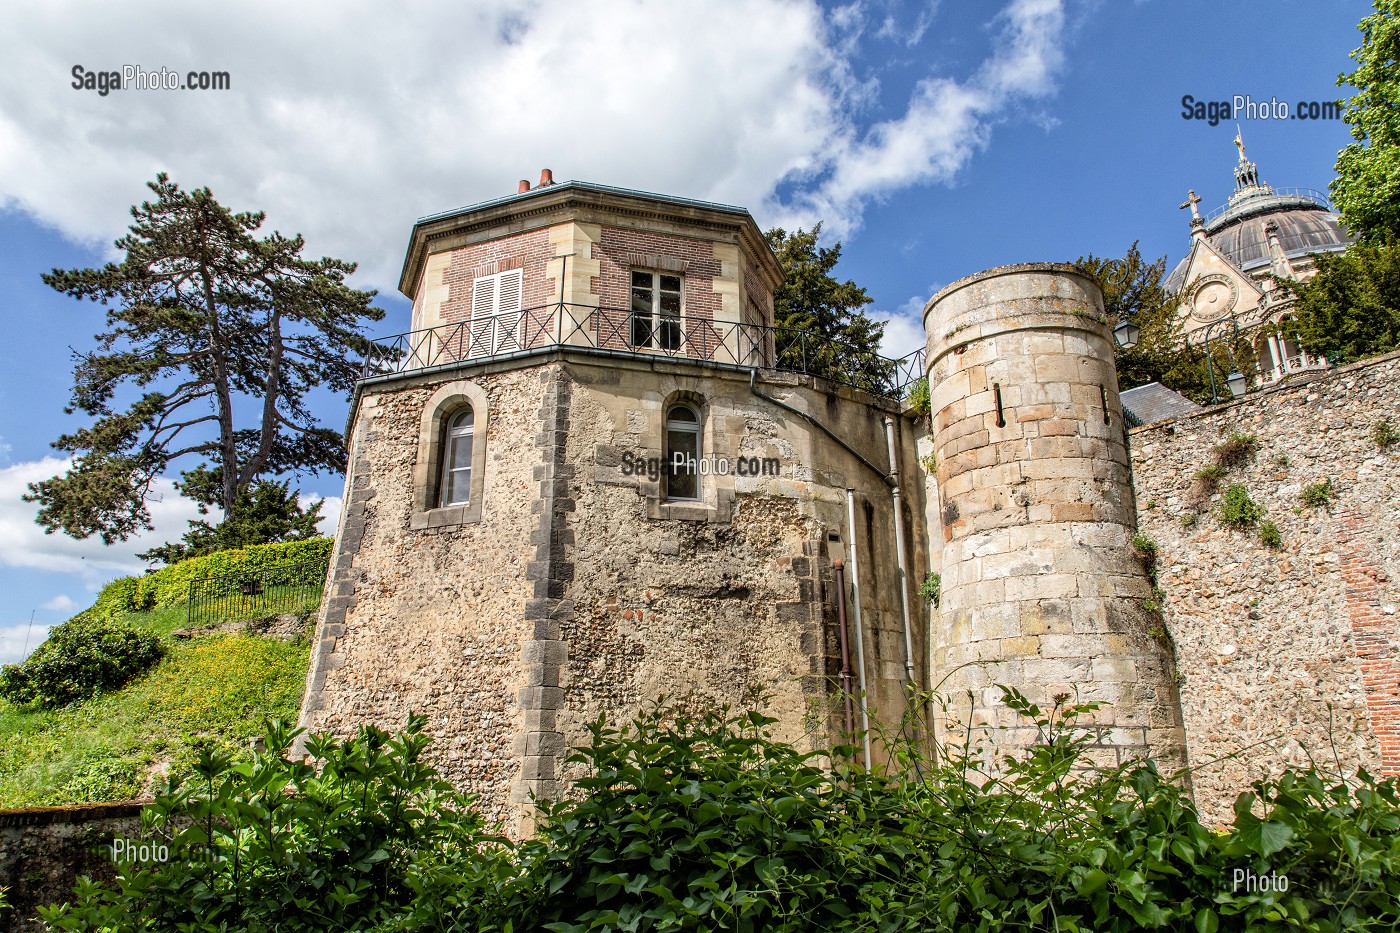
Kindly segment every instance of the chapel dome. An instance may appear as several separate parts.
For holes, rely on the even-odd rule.
[[[1311,189],[1275,188],[1260,181],[1254,163],[1244,159],[1242,144],[1240,162],[1235,169],[1236,189],[1228,203],[1205,217],[1202,230],[1210,245],[1240,271],[1248,273],[1269,265],[1271,260],[1268,239],[1270,224],[1275,226],[1281,251],[1290,260],[1314,253],[1343,251],[1352,243],[1324,195]],[[1178,263],[1164,283],[1169,292],[1180,292],[1190,258],[1189,254]]]

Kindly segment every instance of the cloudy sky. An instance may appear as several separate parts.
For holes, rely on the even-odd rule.
[[[1356,0],[948,0],[639,0],[362,3],[8,3],[0,17],[0,292],[7,339],[0,343],[0,661],[14,659],[46,629],[87,604],[102,581],[143,567],[132,554],[180,534],[194,510],[163,486],[152,534],[116,547],[43,534],[21,496],[27,484],[63,469],[48,443],[83,422],[62,412],[71,383],[71,350],[90,348],[101,312],[46,289],[40,272],[105,262],[146,182],[163,169],[185,187],[208,185],[226,206],[267,211],[269,228],[305,234],[311,253],[358,261],[357,285],[381,290],[382,336],[408,329],[408,302],[393,290],[414,218],[514,192],[516,181],[551,167],[555,176],[745,205],[763,226],[824,224],[845,245],[840,272],[869,289],[895,354],[918,346],[921,304],[942,284],[999,263],[1121,254],[1137,239],[1149,256],[1184,254],[1188,228],[1178,205],[1193,187],[1211,208],[1230,192],[1235,125],[1182,119],[1181,99],[1332,100],[1370,4]],[[1336,151],[1350,139],[1342,122],[1244,121],[1249,151],[1270,183],[1326,189]],[[112,92],[72,88],[74,70],[119,71],[128,64],[146,71],[228,71],[229,90]],[[345,400],[325,398],[319,411],[326,424],[343,425]],[[339,477],[305,480],[305,492],[338,497]]]

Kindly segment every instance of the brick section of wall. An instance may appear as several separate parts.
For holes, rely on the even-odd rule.
[[[453,250],[450,265],[444,273],[444,281],[450,292],[441,310],[441,323],[452,323],[471,320],[473,283],[477,275],[522,268],[522,308],[534,308],[558,302],[557,284],[548,277],[548,263],[554,256],[547,228]]]
[[[1393,755],[1400,722],[1395,693],[1400,640],[1400,448],[1379,449],[1371,435],[1381,418],[1400,422],[1400,353],[1247,395],[1230,404],[1131,431],[1130,441],[1141,531],[1156,542],[1166,624],[1175,645],[1197,802],[1207,820],[1228,821],[1232,802],[1250,783],[1292,765],[1333,765],[1335,755],[1346,770],[1396,771]],[[1281,548],[1266,548],[1255,532],[1226,528],[1219,519],[1220,491],[1202,501],[1193,476],[1213,461],[1213,447],[1234,432],[1253,435],[1259,444],[1252,461],[1229,470],[1219,487],[1241,482],[1281,532]],[[1308,508],[1298,498],[1304,486],[1330,478],[1335,492],[1329,508]]]
[[[628,347],[631,333],[628,312],[631,306],[630,275],[634,260],[650,255],[666,258],[668,265],[684,266],[683,314],[686,355],[706,357],[719,340],[714,328],[706,322],[714,320],[721,307],[721,297],[714,289],[714,279],[721,273],[721,265],[714,255],[714,245],[711,241],[605,226],[599,242],[594,245],[592,257],[600,262],[600,273],[593,285],[600,307],[597,338],[601,346],[619,349]]]
[[[1345,586],[1346,606],[1366,696],[1366,705],[1378,744],[1382,774],[1400,774],[1400,628],[1396,622],[1396,606],[1390,606],[1388,615],[1382,602],[1391,581],[1389,575],[1372,557],[1381,542],[1376,540],[1376,525],[1372,518],[1353,508],[1337,516],[1340,534],[1341,555],[1340,568]]]
[[[575,468],[566,462],[570,405],[570,384],[567,372],[560,366],[541,373],[544,389],[539,415],[540,431],[535,440],[541,462],[533,469],[539,492],[531,510],[539,516],[537,529],[531,536],[535,557],[526,565],[526,578],[532,584],[532,594],[525,607],[524,618],[531,628],[530,639],[522,644],[521,665],[526,681],[517,700],[523,717],[514,748],[522,763],[511,801],[527,805],[532,798],[555,799],[561,792],[558,763],[566,750],[564,734],[558,729],[558,714],[565,700],[560,675],[568,660],[568,646],[562,628],[573,616],[573,601],[565,597],[575,572],[570,559],[573,531],[567,527],[567,515],[575,509],[571,491]],[[528,834],[531,823],[528,810],[523,813],[520,832]]]

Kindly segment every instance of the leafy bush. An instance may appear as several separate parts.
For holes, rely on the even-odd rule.
[[[1233,432],[1226,439],[1215,446],[1213,450],[1214,463],[1222,468],[1227,469],[1246,463],[1254,456],[1258,446],[1258,441],[1255,436],[1238,432]]]
[[[297,563],[329,559],[334,542],[330,537],[298,541],[282,542],[223,551],[182,561],[138,577],[126,577],[111,581],[99,594],[92,611],[97,616],[108,619],[116,618],[127,612],[165,608],[188,600],[190,582],[194,580]]]
[[[930,387],[928,377],[924,376],[911,383],[904,401],[906,409],[923,416],[929,415],[931,410],[931,402]]]
[[[1400,441],[1400,433],[1388,418],[1380,418],[1373,426],[1371,438],[1378,448],[1385,450]]]
[[[1334,491],[1330,477],[1325,479],[1306,485],[1299,494],[1299,498],[1303,505],[1313,508],[1325,508],[1331,501]]]
[[[1243,484],[1235,483],[1228,486],[1222,497],[1220,508],[1220,517],[1223,524],[1235,528],[1250,528],[1264,515],[1264,510],[1250,498],[1248,491]]]
[[[920,589],[921,596],[935,608],[939,606],[941,598],[941,574],[931,572],[926,575]]]
[[[417,716],[396,736],[366,725],[353,740],[313,737],[306,746],[314,762],[284,757],[297,733],[276,722],[267,728],[264,751],[254,752],[249,762],[235,765],[228,756],[205,751],[186,784],[175,776],[142,815],[146,834],[161,839],[171,855],[167,863],[123,864],[112,887],[81,881],[74,902],[40,911],[53,930],[118,932],[234,929],[250,933],[380,929],[425,930],[413,918],[438,908],[463,930],[499,931],[516,872],[502,841],[484,832],[482,821],[421,757],[430,740],[421,732],[425,720]]]
[[[323,766],[283,758],[293,733],[274,724],[264,751],[243,767],[206,755],[189,785],[174,784],[147,810],[147,825],[168,839],[171,862],[125,866],[112,886],[82,882],[72,903],[42,912],[59,931],[285,930],[438,931],[811,931],[1178,931],[1396,929],[1400,912],[1400,790],[1363,772],[1349,782],[1311,770],[1289,770],[1238,798],[1233,826],[1218,832],[1203,826],[1179,785],[1142,761],[1106,769],[1088,765],[1095,731],[1082,723],[1098,704],[1038,706],[1003,688],[1006,705],[1036,724],[1040,744],[1003,759],[995,776],[981,772],[982,750],[946,745],[932,758],[910,743],[890,739],[897,766],[884,774],[847,763],[853,747],[806,753],[771,738],[774,721],[755,712],[656,706],[622,729],[594,722],[591,743],[569,759],[585,770],[569,799],[542,803],[538,836],[515,846],[492,836],[422,761],[421,718],[394,738],[367,726],[353,741],[315,738],[306,746]],[[1287,890],[1246,890],[1237,881],[1244,874],[1287,877]]]
[[[120,688],[158,663],[166,650],[157,636],[127,626],[106,622],[91,622],[81,616],[55,628],[44,643],[23,664],[7,665],[0,671],[0,696],[14,703],[36,702],[43,707],[54,708],[91,697],[101,692]]]
[[[1271,521],[1265,521],[1259,524],[1258,530],[1260,541],[1263,545],[1271,549],[1276,549],[1280,547],[1282,543],[1282,539],[1281,534],[1276,524]]]

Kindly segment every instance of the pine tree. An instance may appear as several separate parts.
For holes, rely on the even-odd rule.
[[[26,500],[39,502],[38,523],[81,539],[97,533],[108,544],[150,526],[147,500],[153,483],[175,461],[195,464],[185,475],[187,485],[217,484],[204,498],[231,516],[256,482],[270,476],[344,469],[342,434],[318,424],[308,408],[308,393],[319,387],[348,394],[360,374],[356,360],[369,348],[362,324],[384,317],[370,302],[376,293],[352,289],[344,283],[356,266],[336,259],[305,260],[302,237],[254,236],[265,218],[262,213],[232,213],[205,188],[183,191],[163,173],[148,185],[157,198],[133,208],[130,232],[116,243],[125,259],[96,269],[52,270],[43,281],[60,292],[106,305],[107,330],[96,335],[96,350],[77,354],[70,414],[78,410],[95,419],[92,424],[60,437],[53,446],[74,456],[69,472],[31,485]]]

